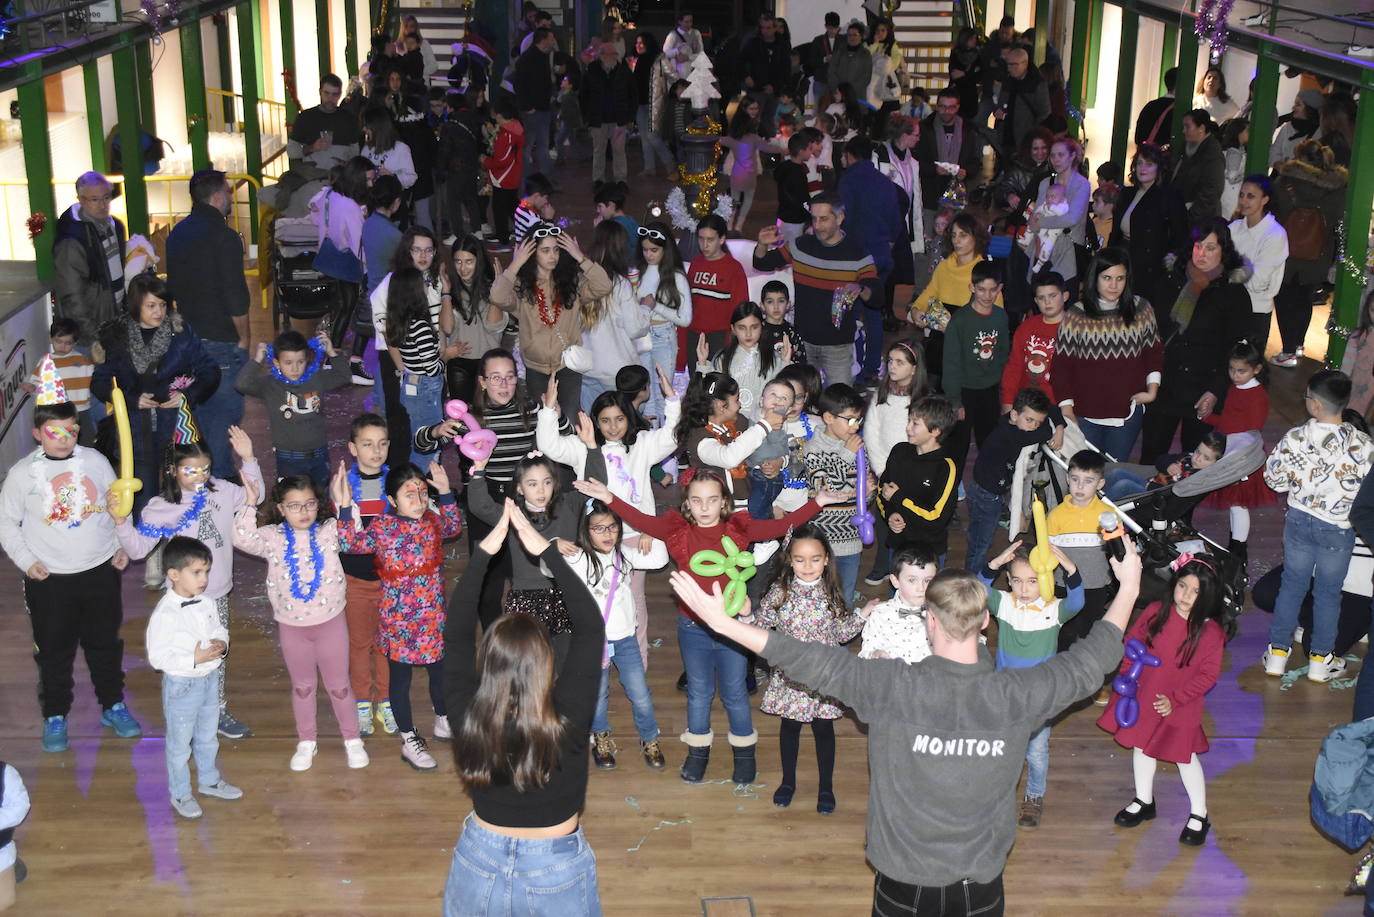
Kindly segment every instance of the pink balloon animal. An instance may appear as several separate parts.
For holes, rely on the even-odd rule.
[[[482,428],[469,411],[467,403],[460,399],[452,399],[445,404],[445,413],[448,418],[459,421],[468,429],[461,437],[455,437],[455,442],[463,455],[475,462],[485,461],[491,454],[497,442],[497,435],[492,431]]]

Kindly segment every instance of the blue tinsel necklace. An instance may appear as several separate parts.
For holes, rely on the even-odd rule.
[[[361,492],[361,479],[359,470],[356,463],[350,467],[347,473],[353,503],[355,506],[359,505],[362,499]],[[384,463],[381,467],[378,477],[384,481],[389,471],[389,465]]]
[[[309,602],[314,599],[321,585],[324,558],[317,539],[318,522],[313,522],[308,530],[308,540],[313,568],[313,577],[309,584],[302,588],[295,542],[295,532],[288,522],[283,524],[285,539],[285,563],[289,572],[291,594],[297,599],[303,602]]]
[[[208,498],[208,491],[202,486],[195,493],[190,506],[186,511],[173,525],[164,527],[157,526],[141,521],[136,525],[136,529],[146,537],[160,539],[169,538],[178,534],[190,526],[200,515],[204,509]]]
[[[300,378],[293,380],[286,377],[275,364],[275,357],[274,348],[269,345],[266,352],[266,362],[273,378],[287,385],[299,385],[308,382],[319,370],[325,360],[325,350],[323,345],[318,339],[312,338],[307,342],[315,355],[313,360],[304,372]]]

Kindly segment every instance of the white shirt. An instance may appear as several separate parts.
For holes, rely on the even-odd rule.
[[[194,660],[195,650],[209,646],[212,639],[229,643],[229,633],[220,623],[215,602],[203,595],[188,599],[169,589],[158,603],[149,619],[146,636],[146,652],[150,666],[168,675],[195,678],[205,677],[222,665],[222,657],[197,664]]]
[[[612,554],[597,552],[601,570],[593,585],[593,567],[591,557],[584,551],[569,559],[569,566],[586,585],[604,618],[607,643],[633,636],[636,632],[637,619],[631,583],[632,570],[649,568],[647,560],[629,545],[622,545],[618,577],[614,565],[615,559]]]
[[[1253,313],[1268,314],[1274,310],[1274,298],[1283,281],[1289,250],[1286,232],[1271,213],[1266,215],[1251,228],[1243,217],[1231,222],[1229,226],[1234,246],[1252,270],[1252,274],[1244,285],[1250,294]]]
[[[925,611],[911,608],[898,595],[876,606],[867,621],[862,632],[862,648],[858,655],[862,658],[901,658],[910,665],[932,655],[925,619]]]
[[[105,457],[96,450],[77,445],[71,457],[59,461],[46,458],[40,446],[8,470],[0,494],[0,545],[22,573],[41,561],[51,573],[70,574],[91,570],[110,559],[118,546],[114,526],[105,507],[105,496],[116,475]]]
[[[0,830],[16,827],[24,821],[30,809],[30,803],[28,794],[18,771],[11,765],[6,764],[0,777],[4,782],[3,804],[0,804]],[[12,841],[0,849],[0,872],[12,867],[17,859],[17,842]]]

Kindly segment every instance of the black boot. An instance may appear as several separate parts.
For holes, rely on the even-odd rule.
[[[688,678],[687,673],[683,671],[676,683],[676,689],[680,692],[686,692],[688,685]]]
[[[731,736],[734,761],[734,768],[731,780],[738,785],[751,784],[756,780],[757,770],[755,754],[756,744],[751,744],[743,746],[733,745],[734,736]]]
[[[702,782],[709,762],[710,750],[710,744],[700,746],[693,746],[689,748],[689,753],[682,766],[680,772],[681,779],[686,783],[694,784]]]

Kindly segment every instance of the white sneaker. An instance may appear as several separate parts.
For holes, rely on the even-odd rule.
[[[365,749],[362,738],[344,740],[344,747],[347,758],[347,764],[350,769],[359,769],[367,767],[370,762],[369,756]]]
[[[433,735],[435,740],[447,742],[452,740],[452,733],[448,718],[445,714],[444,716],[435,716]]]
[[[230,801],[241,799],[244,795],[241,789],[222,779],[212,786],[199,786],[199,792],[203,795]]]
[[[1273,365],[1286,368],[1291,368],[1298,365],[1299,359],[1297,353],[1285,353],[1276,354],[1270,358],[1270,363]]]
[[[1242,19],[1243,24],[1248,27],[1252,27],[1263,26],[1267,24],[1269,19],[1269,11],[1264,11]]]
[[[313,759],[317,752],[317,743],[313,741],[303,741],[298,743],[295,751],[290,760],[289,766],[292,771],[302,772],[310,769],[313,763]]]
[[[1318,683],[1326,683],[1343,674],[1347,665],[1344,659],[1329,653],[1324,656],[1313,654],[1309,655],[1309,666],[1307,676],[1309,680]]]
[[[197,819],[203,816],[203,812],[202,808],[194,797],[189,796],[181,799],[173,798],[171,801],[171,805],[178,814],[187,819]]]
[[[429,753],[424,739],[414,732],[401,733],[402,741],[401,758],[417,770],[434,770],[437,766],[437,762]]]
[[[1262,656],[1262,661],[1265,673],[1271,676],[1282,676],[1285,672],[1290,650],[1277,648],[1272,645],[1268,645]]]

